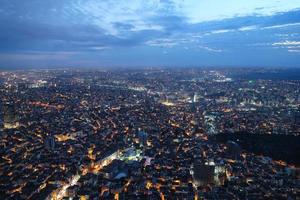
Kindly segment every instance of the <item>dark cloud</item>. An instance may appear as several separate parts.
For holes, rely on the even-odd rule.
[[[147,14],[145,18],[138,19],[139,13],[131,17],[117,16],[110,24],[110,19],[105,19],[97,16],[96,8],[94,15],[89,16],[86,10],[80,9],[81,5],[79,1],[63,1],[59,0],[47,1],[36,0],[26,1],[20,1],[2,0],[0,12],[0,63],[8,64],[12,60],[16,63],[28,56],[30,64],[34,63],[34,55],[39,62],[43,59],[54,59],[56,55],[48,52],[75,52],[83,57],[93,60],[98,61],[98,51],[103,57],[104,51],[108,51],[104,60],[112,63],[122,55],[127,55],[128,59],[122,58],[127,62],[136,54],[146,55],[150,53],[164,60],[178,61],[178,55],[187,56],[191,63],[200,63],[200,58],[204,58],[203,63],[211,61],[216,58],[223,59],[224,63],[236,53],[244,53],[240,58],[255,57],[264,62],[273,63],[269,60],[261,58],[254,53],[261,51],[261,56],[269,54],[278,55],[279,60],[286,56],[295,62],[298,51],[291,51],[286,47],[274,47],[273,43],[288,40],[299,41],[300,23],[300,9],[268,16],[248,16],[198,23],[191,23],[188,18],[174,11],[174,1],[164,1],[163,6],[154,14]],[[57,62],[62,62],[66,59],[74,59],[69,55],[60,56]],[[162,49],[168,48],[168,55],[175,59],[166,59]],[[205,56],[210,59],[205,60]],[[75,4],[77,6],[69,6]]]

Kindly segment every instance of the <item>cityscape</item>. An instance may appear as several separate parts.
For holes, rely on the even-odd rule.
[[[1,199],[167,199],[298,199],[300,193],[299,176],[300,92],[299,69],[239,69],[173,68],[169,69],[151,68],[145,69],[105,70],[85,69],[6,71],[0,72],[1,88],[1,138],[0,193]],[[239,136],[255,137],[255,142],[248,146]],[[263,149],[253,144],[263,144]],[[269,76],[276,77],[269,80]]]
[[[0,200],[300,200],[300,0],[0,0]]]

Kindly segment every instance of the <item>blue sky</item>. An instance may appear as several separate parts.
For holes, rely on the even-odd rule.
[[[267,66],[300,67],[300,0],[174,0],[52,0],[0,0],[0,67],[64,67],[75,66],[79,67],[116,66],[245,66]]]

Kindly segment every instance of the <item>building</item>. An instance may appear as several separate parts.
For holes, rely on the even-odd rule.
[[[15,107],[13,102],[7,102],[3,104],[3,121],[4,129],[9,129],[18,128],[19,126],[18,115],[17,115]]]
[[[0,131],[3,131],[4,126],[4,122],[3,117],[4,116],[3,113],[3,105],[1,100],[0,102]]]
[[[201,163],[197,163],[197,162],[192,165],[191,173],[193,177],[194,186],[198,187],[199,186],[205,186],[205,185],[214,183],[214,178],[215,166],[213,165],[209,165]]]
[[[194,103],[199,101],[199,96],[197,92],[195,92],[193,97],[193,101]]]
[[[44,143],[45,144],[45,148],[48,150],[54,150],[55,146],[55,140],[53,136],[47,136]]]
[[[228,141],[226,144],[227,148],[226,153],[226,157],[231,159],[235,159],[236,160],[240,158],[241,150],[240,146],[235,142],[231,141]]]
[[[140,146],[147,146],[147,142],[148,134],[147,133],[143,131],[139,131],[138,133],[138,137]]]
[[[191,174],[193,178],[193,185],[196,187],[201,186],[205,186],[210,184],[218,186],[223,185],[225,181],[226,177],[226,171],[225,167],[221,165],[217,165],[212,161],[203,163],[198,161],[197,161],[191,165]]]
[[[295,128],[300,128],[300,109],[295,113],[294,118],[294,124]]]
[[[4,127],[3,121],[4,120],[0,119],[0,132],[2,132]]]

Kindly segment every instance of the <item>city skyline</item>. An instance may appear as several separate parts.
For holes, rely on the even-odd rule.
[[[0,6],[0,43],[0,69],[15,68],[21,69],[45,67],[108,67],[125,66],[129,67],[162,66],[233,66],[250,67],[254,66],[299,67],[300,43],[300,2],[295,0],[261,1],[257,0],[251,1],[211,1],[205,0],[200,2],[192,0],[188,1],[172,0],[165,1],[153,0],[145,2],[138,0],[129,2],[123,1],[98,1],[92,0],[84,1],[80,0],[72,1],[11,1],[3,0]]]
[[[140,199],[159,200],[184,200],[279,199],[298,200],[300,195],[300,0],[112,0],[0,0],[0,175],[0,200],[33,200],[37,199],[54,200],[136,200]]]
[[[162,69],[153,68],[147,69],[94,70],[72,69],[0,71],[0,172],[0,198],[4,200],[42,199],[49,200],[80,199],[134,200],[139,199],[167,200],[228,199],[283,199],[298,200],[300,193],[299,183],[300,173],[300,92],[299,69],[247,69],[243,68],[225,69],[202,69],[198,68]]]

